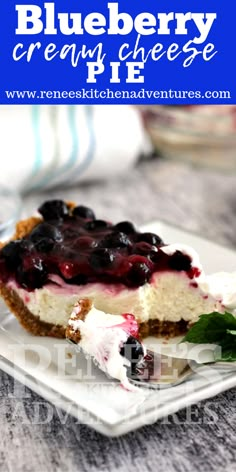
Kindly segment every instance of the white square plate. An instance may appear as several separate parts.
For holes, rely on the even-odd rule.
[[[5,307],[1,304],[0,343],[0,368],[5,371],[52,403],[58,408],[65,410],[67,414],[72,414],[80,421],[87,424],[98,431],[108,436],[119,436],[147,424],[152,423],[165,416],[202,400],[213,396],[236,385],[236,373],[223,370],[215,367],[210,370],[204,368],[183,384],[166,390],[156,391],[141,389],[136,392],[128,392],[122,389],[119,384],[106,378],[104,374],[85,360],[81,354],[75,355],[66,341],[57,339],[36,337],[32,336],[22,329],[15,318]],[[144,228],[157,233],[167,242],[179,242],[191,245],[198,251],[207,273],[224,270],[229,271],[236,271],[236,252],[219,246],[211,242],[161,222],[155,222]]]

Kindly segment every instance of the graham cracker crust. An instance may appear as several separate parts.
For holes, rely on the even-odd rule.
[[[80,299],[76,306],[78,307],[78,313],[74,312],[70,319],[74,321],[75,320],[80,320],[84,321],[87,315],[91,309],[93,304],[92,303],[88,298]],[[76,343],[77,345],[81,338],[80,332],[79,330],[75,330],[69,323],[66,329],[66,337],[68,338],[75,343]]]
[[[181,320],[177,322],[164,321],[154,320],[148,320],[148,322],[142,323],[139,326],[139,332],[141,339],[151,336],[171,338],[175,336],[184,335],[188,330],[188,322],[184,320]]]

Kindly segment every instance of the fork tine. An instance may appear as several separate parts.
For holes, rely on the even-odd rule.
[[[193,372],[191,368],[188,364],[188,360],[184,359],[175,358],[151,351],[147,349],[147,354],[138,365],[134,373],[128,368],[127,375],[130,381],[137,385],[152,389],[167,388],[174,386],[181,383],[189,377]]]

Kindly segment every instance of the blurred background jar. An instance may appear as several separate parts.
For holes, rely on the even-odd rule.
[[[236,106],[226,105],[219,105],[179,106],[167,106],[156,105],[152,106],[140,106],[147,132],[150,136],[155,148],[156,152],[163,156],[171,159],[188,161],[196,165],[210,166],[215,168],[229,170],[236,170]]]

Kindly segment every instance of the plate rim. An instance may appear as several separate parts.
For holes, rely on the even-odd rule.
[[[144,224],[140,226],[140,229],[146,231],[146,229],[157,224],[162,224],[167,227],[171,229],[177,230],[187,234],[198,239],[203,242],[214,245],[214,246],[232,253],[236,256],[236,249],[235,249],[231,246],[226,244],[222,244],[218,242],[216,242],[209,237],[204,237],[199,233],[189,229],[186,229],[174,223],[168,222],[168,220],[162,219],[156,219],[158,220],[151,221]]]

